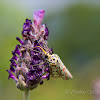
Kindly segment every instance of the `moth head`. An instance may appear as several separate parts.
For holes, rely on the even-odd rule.
[[[59,63],[58,56],[56,54],[52,54],[48,60],[51,66],[52,65],[57,65]]]

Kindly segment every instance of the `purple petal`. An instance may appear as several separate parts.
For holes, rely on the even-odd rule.
[[[42,76],[42,79],[48,78],[49,81],[49,79],[50,73],[46,73],[48,74]]]
[[[34,21],[35,24],[36,22],[36,25],[40,25],[41,24],[45,14],[45,10],[38,10],[36,11],[35,11],[33,15]]]
[[[43,76],[42,75],[42,69],[41,68],[37,68],[36,73],[38,73],[39,77]]]
[[[23,30],[29,31],[31,28],[31,24],[32,24],[31,20],[26,19],[26,21],[23,26]]]
[[[9,60],[13,60],[11,59],[16,60],[18,59],[15,53],[12,58]]]
[[[50,72],[49,68],[47,66],[46,71],[46,72]]]
[[[31,51],[31,56],[34,56],[35,51]]]
[[[22,36],[25,37],[27,37],[27,31],[23,30],[22,32]]]
[[[27,73],[27,77],[29,80],[33,80],[37,78],[36,77],[34,73],[35,72],[29,72]]]
[[[18,48],[19,48],[19,44],[18,46],[17,44],[14,50],[15,51],[12,51],[13,56],[16,52],[19,56],[20,54],[20,52]]]
[[[11,61],[11,65],[17,67],[17,65],[15,61],[13,60],[9,60]]]
[[[34,55],[33,59],[36,60],[40,60],[39,56],[38,55]]]
[[[44,38],[46,41],[48,39],[49,31],[47,27],[46,26]]]
[[[15,73],[15,70],[11,64],[10,66],[10,70]]]
[[[31,59],[31,65],[36,65],[37,67],[37,63],[38,65],[41,61],[40,58],[36,55],[32,58]]]
[[[9,74],[8,79],[11,78],[15,80],[16,82],[17,80],[17,78],[12,74],[10,70],[7,70]]]
[[[18,37],[15,38],[23,45],[25,43]]]

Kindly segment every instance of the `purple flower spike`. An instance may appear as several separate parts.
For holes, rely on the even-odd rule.
[[[18,37],[15,38],[23,45],[25,43]]]
[[[41,24],[45,14],[45,11],[43,10],[38,10],[36,11],[35,11],[33,16],[34,20],[38,26],[39,25]]]
[[[13,56],[10,60],[11,64],[10,65],[10,70],[7,70],[9,74],[9,78],[15,79],[17,88],[21,90],[22,91],[28,91],[36,88],[39,84],[43,84],[43,79],[47,78],[48,81],[50,76],[50,71],[49,69],[50,67],[46,59],[46,57],[45,53],[40,49],[42,48],[45,49],[46,52],[52,54],[53,50],[48,47],[47,42],[48,37],[49,33],[48,28],[44,25],[46,24],[42,24],[42,21],[44,17],[45,11],[43,10],[37,10],[36,12],[35,10],[33,17],[34,17],[34,21],[32,23],[31,20],[27,19],[26,20],[23,26],[22,33],[22,38],[21,40],[18,36],[16,39],[20,42],[20,45],[17,44],[14,50],[15,51],[12,51]],[[40,46],[41,48],[38,47],[36,46]],[[14,74],[14,75],[12,74],[13,72]]]

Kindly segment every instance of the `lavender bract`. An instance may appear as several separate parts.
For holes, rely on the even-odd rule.
[[[34,12],[33,17],[34,17],[33,24],[31,20],[26,19],[26,21],[23,26],[22,35],[23,36],[22,41],[19,37],[15,38],[20,42],[20,46],[18,43],[16,46],[14,50],[15,51],[12,51],[13,56],[10,60],[11,64],[10,65],[10,69],[8,70],[9,76],[8,78],[13,78],[11,79],[15,80],[17,88],[18,88],[23,91],[26,91],[31,90],[37,87],[39,83],[42,84],[43,84],[42,78],[43,79],[47,78],[49,80],[50,73],[49,68],[49,66],[47,62],[46,61],[45,55],[43,51],[39,48],[34,48],[37,46],[42,46],[40,47],[45,48],[45,51],[51,54],[53,53],[52,49],[48,47],[47,42],[48,37],[49,33],[48,29],[45,24],[42,24],[42,21],[44,17],[45,11],[43,10],[38,10]]]

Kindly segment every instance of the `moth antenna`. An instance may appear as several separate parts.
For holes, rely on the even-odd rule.
[[[38,47],[49,57],[51,57],[51,55],[45,51],[42,47],[38,46],[34,47],[34,48]]]
[[[38,53],[43,53],[36,50],[31,49],[34,51]]]
[[[38,46],[37,46],[33,48],[39,47],[46,55],[47,53],[42,47]]]

